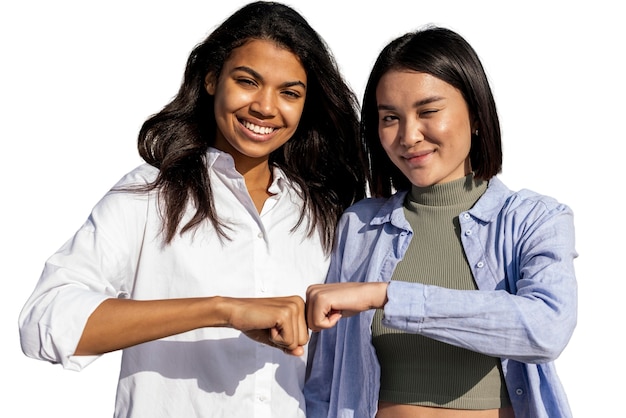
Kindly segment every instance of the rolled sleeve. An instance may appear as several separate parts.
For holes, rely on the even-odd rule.
[[[22,318],[20,328],[22,349],[27,356],[48,361],[52,363],[59,363],[67,370],[80,371],[100,356],[74,356],[75,351],[86,323],[92,312],[108,297],[94,292],[74,288],[61,290],[54,295],[46,295],[43,299],[53,299],[42,303],[34,302],[38,307],[28,311],[27,315]]]
[[[388,301],[384,308],[384,314],[383,325],[413,333],[420,332],[421,325],[425,316],[425,286],[420,284],[394,281],[391,281],[387,289],[387,293]]]
[[[65,369],[80,370],[95,360],[99,356],[74,356],[75,351],[90,316],[105,299],[127,297],[131,294],[129,280],[134,276],[134,265],[128,261],[130,253],[138,253],[140,244],[134,237],[139,236],[144,224],[146,201],[129,194],[109,193],[94,209],[88,219],[70,240],[46,261],[42,274],[34,290],[21,311],[18,321],[22,350],[29,357],[63,365]]]

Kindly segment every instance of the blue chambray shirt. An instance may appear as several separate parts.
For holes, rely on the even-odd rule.
[[[576,257],[573,218],[570,208],[548,197],[526,190],[512,192],[497,178],[492,178],[485,193],[470,210],[459,215],[462,244],[479,291],[449,289],[435,286],[393,281],[388,287],[383,323],[390,327],[425,336],[501,359],[504,375],[516,418],[565,418],[573,416],[553,363],[568,343],[575,327],[577,318],[577,286],[573,262]],[[307,404],[307,417],[370,418],[376,415],[379,389],[380,368],[371,340],[371,325],[374,309],[342,320],[335,327],[312,335],[304,390]],[[365,199],[348,209],[339,223],[337,247],[333,254],[327,282],[389,282],[395,267],[404,254],[414,233],[404,216],[402,205],[407,192],[400,192],[388,199]]]

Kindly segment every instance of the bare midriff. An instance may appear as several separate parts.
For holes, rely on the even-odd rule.
[[[421,406],[400,404],[385,402],[380,401],[376,418],[515,418],[512,407],[484,410],[465,410],[442,408]]]

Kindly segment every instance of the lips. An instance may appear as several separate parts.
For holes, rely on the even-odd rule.
[[[254,124],[248,121],[242,120],[240,120],[240,123],[247,129],[256,134],[262,135],[266,135],[270,134],[276,130],[277,128],[266,126],[262,126]]]
[[[402,158],[411,161],[419,161],[423,160],[435,152],[434,150],[425,150],[417,152],[406,153],[402,155]]]

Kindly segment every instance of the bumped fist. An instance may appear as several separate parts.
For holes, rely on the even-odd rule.
[[[315,332],[335,326],[341,317],[349,317],[370,309],[383,308],[387,300],[386,292],[388,284],[384,283],[334,283],[309,286],[307,290],[306,315],[308,327]]]

